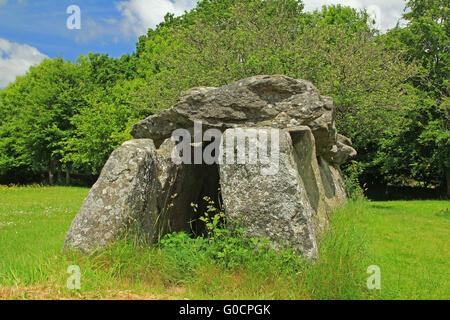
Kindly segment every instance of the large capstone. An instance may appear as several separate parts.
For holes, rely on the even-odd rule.
[[[200,121],[204,129],[215,128],[223,131],[229,128],[242,127],[260,127],[264,126],[282,128],[304,125],[308,125],[312,130],[316,138],[317,148],[320,154],[328,152],[336,144],[335,111],[333,99],[325,96],[321,96],[313,84],[305,80],[300,80],[280,75],[260,75],[238,81],[229,85],[217,88],[206,87],[194,88],[182,93],[179,103],[173,107],[143,120],[132,127],[131,133],[136,138],[151,138],[157,146],[170,137],[176,128],[192,128],[195,121]]]
[[[113,152],[102,171],[98,180],[89,193],[66,235],[64,248],[77,248],[86,253],[104,247],[123,235],[131,232],[147,243],[152,243],[168,232],[179,231],[202,233],[203,226],[199,223],[202,200],[205,196],[223,204],[227,218],[243,225],[248,236],[269,238],[271,246],[277,249],[290,247],[303,256],[314,258],[318,256],[317,240],[328,225],[328,213],[346,201],[339,165],[356,154],[349,139],[337,134],[335,126],[335,107],[332,99],[321,95],[310,82],[279,75],[250,77],[220,88],[202,87],[194,88],[182,93],[179,102],[171,108],[146,118],[132,127],[132,134],[136,140],[126,142]],[[179,161],[173,133],[185,128],[189,135],[188,147],[182,153],[190,160],[208,149],[211,138],[195,132],[199,124],[203,132],[213,128],[220,135],[213,161]],[[268,156],[262,162],[254,153],[266,141]],[[247,148],[240,150],[238,144],[228,144],[231,138],[244,141]],[[247,132],[254,132],[266,138],[254,141]],[[225,158],[228,151],[236,155],[236,161]],[[194,213],[191,203],[200,205]]]

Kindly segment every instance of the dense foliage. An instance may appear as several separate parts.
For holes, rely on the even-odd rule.
[[[256,74],[280,74],[311,80],[323,94],[332,96],[336,101],[338,130],[352,140],[359,154],[354,164],[343,170],[363,185],[388,184],[404,185],[417,183],[429,187],[449,185],[450,172],[448,76],[449,72],[448,50],[449,46],[448,0],[412,0],[407,3],[406,26],[398,27],[383,34],[373,28],[373,23],[366,12],[340,6],[326,6],[314,12],[305,12],[301,0],[203,0],[192,10],[179,17],[168,14],[160,25],[139,38],[135,53],[117,59],[98,54],[82,55],[76,63],[56,59],[45,61],[0,92],[0,183],[43,178],[34,176],[47,172],[49,182],[62,181],[62,172],[66,172],[67,182],[73,174],[97,174],[113,149],[129,138],[129,128],[135,121],[175,104],[181,91],[197,86],[219,86]],[[351,172],[356,166],[359,172]]]

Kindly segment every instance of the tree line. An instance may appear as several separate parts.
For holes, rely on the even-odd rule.
[[[367,12],[341,6],[325,6],[313,12],[305,12],[303,2],[296,0],[202,0],[192,10],[179,17],[167,14],[163,22],[138,39],[134,53],[115,58],[106,55],[90,53],[74,62],[66,61],[61,58],[45,60],[0,92],[0,183],[25,183],[38,180],[53,183],[70,183],[71,177],[85,177],[97,175],[111,152],[124,141],[131,138],[128,131],[134,122],[175,104],[181,91],[197,86],[221,86],[243,78],[259,74],[282,74],[311,81],[322,94],[333,97],[336,104],[336,120],[339,132],[351,138],[359,155],[343,169],[344,173],[356,175],[361,185],[387,184],[404,185],[415,183],[427,187],[450,186],[449,81],[449,45],[449,0],[412,0],[407,2],[403,19],[407,22],[384,33],[379,33]]]

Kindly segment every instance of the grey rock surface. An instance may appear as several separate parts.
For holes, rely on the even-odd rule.
[[[130,232],[138,235],[139,240],[148,244],[153,243],[169,231],[183,231],[188,232],[200,228],[193,222],[196,218],[190,204],[199,202],[204,195],[213,198],[217,195],[218,181],[218,171],[209,166],[177,165],[171,161],[171,150],[174,145],[171,140],[165,141],[157,151],[151,139],[137,139],[126,142],[112,153],[104,167],[97,181],[89,192],[80,210],[74,219],[66,236],[63,249],[75,248],[87,254],[98,248],[103,248],[126,233]]]
[[[331,210],[345,203],[346,198],[341,175],[338,168],[321,157],[317,157],[315,145],[315,139],[310,128],[305,125],[279,130],[279,154],[278,159],[271,159],[278,162],[265,164],[257,163],[253,164],[249,163],[239,164],[235,162],[227,163],[225,156],[223,162],[219,166],[221,191],[226,214],[228,219],[237,221],[248,230],[247,234],[252,237],[270,238],[273,248],[291,248],[309,258],[318,258],[318,247],[317,240],[329,225],[328,214]],[[223,148],[230,136],[238,136],[245,133],[245,127],[242,132],[229,129],[225,131]],[[274,174],[262,174],[263,170],[272,167],[278,167]],[[259,129],[258,131],[270,131],[270,129]]]
[[[274,248],[279,249],[290,247],[309,258],[316,258],[318,254],[317,240],[319,223],[317,214],[311,206],[303,180],[298,170],[297,164],[294,158],[293,146],[290,133],[282,129],[279,133],[279,156],[276,163],[265,164],[266,168],[277,167],[275,174],[261,174],[262,164],[248,164],[224,163],[219,165],[222,196],[225,210],[228,219],[236,221],[248,230],[247,235],[253,237],[267,238],[271,240],[271,244]],[[224,142],[228,139],[229,128],[224,135]]]
[[[157,212],[157,195],[158,189],[156,175],[156,149],[151,139],[141,139],[128,141],[113,152],[104,167],[97,181],[89,192],[81,208],[72,223],[65,239],[64,248],[76,248],[87,253],[102,247],[113,241],[128,227],[136,221],[147,231],[152,234]]]
[[[332,162],[338,165],[345,163],[349,157],[353,157],[357,154],[355,150],[353,149],[351,140],[346,137],[342,135],[338,134],[337,137],[337,142],[335,147],[334,145],[330,152]]]

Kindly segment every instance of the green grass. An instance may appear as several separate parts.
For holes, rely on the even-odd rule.
[[[82,299],[111,298],[136,298],[243,299],[450,299],[449,273],[450,269],[449,235],[450,221],[448,210],[450,201],[373,202],[363,201],[351,202],[331,215],[331,230],[322,238],[319,261],[312,263],[300,260],[288,251],[279,253],[262,248],[255,250],[251,243],[232,234],[213,242],[203,239],[193,239],[181,234],[171,235],[162,245],[151,248],[134,247],[131,241],[123,240],[100,252],[87,256],[71,253],[61,254],[63,238],[89,189],[83,188],[51,187],[34,186],[9,188],[0,186],[0,298],[17,299],[77,298]],[[81,290],[70,291],[66,287],[68,265],[79,265],[82,273]],[[378,265],[381,270],[381,290],[368,290],[366,285],[368,265]]]
[[[450,248],[449,244],[450,236],[450,215],[449,211],[450,201],[393,201],[391,202],[378,202],[368,203],[366,207],[367,217],[362,223],[367,233],[370,245],[370,254],[373,264],[380,266],[382,277],[382,297],[388,299],[450,299]]]
[[[78,210],[88,190],[84,188],[44,187],[38,186],[5,188],[0,186],[0,284],[10,284],[17,283],[26,285],[47,280],[46,267],[58,254],[61,249],[62,240],[70,225],[71,221]]]

